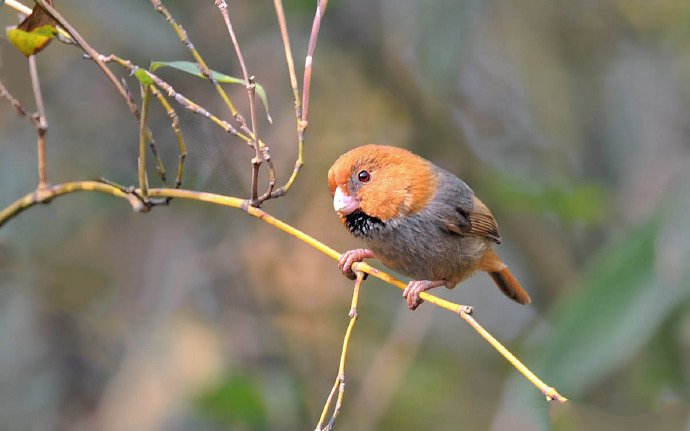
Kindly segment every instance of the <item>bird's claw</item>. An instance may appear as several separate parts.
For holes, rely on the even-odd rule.
[[[403,293],[403,298],[407,299],[408,308],[412,311],[416,310],[424,301],[420,297],[421,293],[431,289],[445,284],[445,282],[443,281],[414,280],[409,282]]]
[[[365,259],[374,257],[373,251],[366,249],[355,249],[344,252],[341,256],[338,263],[338,267],[348,279],[352,280],[356,280],[356,273],[352,270],[352,266],[354,263],[361,262]]]

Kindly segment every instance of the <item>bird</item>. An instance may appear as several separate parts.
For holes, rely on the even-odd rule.
[[[419,294],[442,285],[451,289],[477,271],[485,271],[502,292],[511,299],[521,304],[529,304],[532,299],[493,250],[493,246],[501,243],[497,222],[490,211],[467,184],[456,176],[406,149],[388,145],[368,144],[353,149],[340,156],[328,170],[328,182],[334,208],[343,224],[355,238],[362,239],[367,247],[347,251],[340,256],[338,268],[350,279],[356,278],[352,265],[365,259],[376,258],[386,267],[412,278],[403,293],[409,309],[414,311],[423,301]]]

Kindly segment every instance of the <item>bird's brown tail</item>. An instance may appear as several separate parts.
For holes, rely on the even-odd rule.
[[[506,296],[521,304],[527,304],[531,302],[531,299],[529,295],[522,287],[506,266],[502,269],[497,271],[492,271],[488,273],[499,288]]]

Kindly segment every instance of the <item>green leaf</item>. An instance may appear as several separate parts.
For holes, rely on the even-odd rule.
[[[141,84],[148,87],[154,83],[153,79],[150,77],[146,71],[140,68],[137,68],[134,72],[134,76],[139,80]]]
[[[200,78],[207,79],[201,72],[197,64],[189,61],[172,61],[168,62],[160,61],[155,61],[151,63],[150,70],[154,72],[161,67],[170,67],[175,69]],[[246,82],[242,79],[228,75],[210,69],[212,76],[217,82],[222,83],[234,84],[246,86]],[[272,125],[272,119],[269,112],[267,93],[262,85],[256,83],[256,93],[261,99],[266,112],[267,119]]]
[[[26,31],[16,27],[11,27],[6,30],[6,33],[9,41],[21,52],[27,57],[36,54],[46,47],[49,42],[55,37],[57,30],[55,26],[49,24],[45,24],[30,31]]]

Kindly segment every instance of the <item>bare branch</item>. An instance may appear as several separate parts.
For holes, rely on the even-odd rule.
[[[255,156],[252,160],[252,172],[251,199],[253,205],[259,205],[258,194],[258,178],[259,170],[263,160],[263,156],[259,146],[258,127],[257,129],[255,94],[256,86],[254,80],[254,76],[249,75],[244,58],[235,33],[229,16],[227,4],[225,0],[215,0],[215,3],[221,14],[225,23],[241,67],[247,91],[249,103],[251,127],[253,140],[252,144],[255,151]],[[267,195],[270,196],[272,189],[272,185],[270,190]]]
[[[6,0],[4,4],[14,9],[18,12],[20,13],[28,16],[32,13],[32,9],[15,0]]]
[[[225,131],[244,140],[250,146],[252,139],[240,132],[233,126],[227,122],[210,113],[201,106],[175,90],[171,85],[153,73],[147,70],[134,65],[129,61],[112,54],[108,56],[100,56],[100,60],[105,63],[114,62],[127,70],[133,74],[139,71],[143,71],[154,83],[158,87],[167,93],[168,96],[172,98],[186,109],[202,116],[208,119],[220,127]]]
[[[37,123],[36,119],[29,115],[23,107],[21,103],[9,92],[2,81],[0,79],[0,97],[6,99],[9,103],[17,112],[21,116],[26,118],[33,123],[37,127]]]
[[[178,188],[181,186],[184,172],[184,163],[187,153],[183,136],[181,132],[179,121],[179,117],[165,97],[155,86],[150,86],[150,90],[156,97],[165,110],[171,122],[171,127],[175,135],[178,142],[178,147],[179,151],[177,172],[175,180],[174,188]]]
[[[207,64],[191,41],[185,29],[175,20],[167,9],[160,0],[150,0],[151,3],[155,10],[160,13],[173,28],[181,42],[187,47],[199,66],[200,73],[207,78],[214,86],[217,92],[230,111],[232,116],[237,119],[238,112],[231,100],[223,88],[213,76]]]
[[[303,87],[302,114],[301,120],[304,122],[302,133],[303,133],[307,126],[309,101],[312,70],[313,59],[321,23],[322,18],[328,4],[328,0],[319,0],[317,6],[311,32],[305,64]]]
[[[48,127],[38,73],[36,63],[36,56],[32,55],[28,57],[29,66],[29,70],[32,83],[32,88],[35,99],[37,111],[34,116],[36,125],[37,133],[38,177],[39,175],[38,189],[42,189],[47,186],[46,163],[46,136]]]
[[[274,5],[279,25],[287,63],[291,86],[293,92],[296,114],[298,120],[301,119],[301,105],[299,96],[299,92],[294,63],[292,51],[285,16],[282,0],[274,0]]]
[[[273,194],[276,196],[281,196],[286,194],[296,179],[304,163],[303,153],[305,132],[308,126],[308,111],[313,59],[314,55],[322,18],[328,4],[328,0],[319,0],[317,6],[312,26],[307,53],[305,60],[305,67],[303,81],[303,92],[301,108],[301,114],[296,107],[299,117],[297,123],[298,145],[298,155],[293,172],[285,185],[277,189]],[[280,12],[277,12],[279,17],[279,22],[281,22]],[[282,21],[284,26],[284,16]],[[289,40],[287,46],[289,50]]]
[[[148,116],[150,96],[149,86],[141,85],[140,86],[142,101],[139,130],[139,146],[138,169],[138,173],[139,185],[143,198],[146,199],[148,194],[148,180],[146,174],[146,135]]]
[[[295,109],[296,126],[298,139],[298,152],[293,171],[290,177],[284,186],[280,187],[273,193],[273,197],[285,195],[295,180],[303,164],[303,150],[304,136],[301,117],[302,113],[302,106],[300,101],[299,92],[293,57],[282,1],[283,0],[274,0],[274,5],[281,33],[291,85],[293,93]]]
[[[133,103],[126,90],[114,74],[112,73],[101,59],[101,55],[87,43],[85,39],[67,22],[65,18],[60,15],[55,8],[50,5],[44,0],[34,0],[43,10],[63,27],[75,41],[101,69],[112,83],[126,102],[131,113],[138,119],[139,115],[138,107]]]

